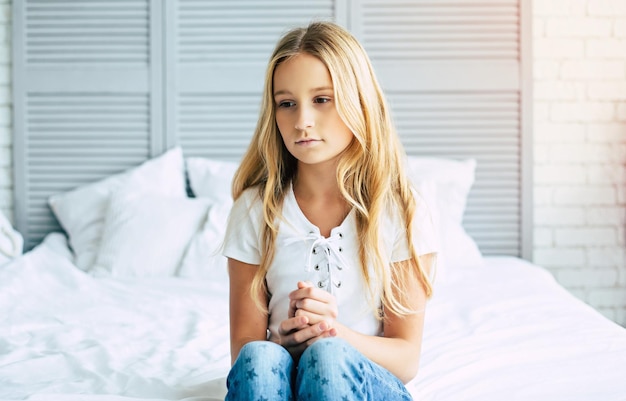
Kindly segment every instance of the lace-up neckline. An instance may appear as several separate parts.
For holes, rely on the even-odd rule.
[[[343,231],[347,224],[349,224],[353,214],[352,210],[349,211],[340,225],[331,229],[329,237],[324,237],[317,226],[310,222],[297,203],[292,187],[288,196],[293,198],[290,203],[297,209],[296,211],[309,226],[297,228],[303,234],[291,237],[281,242],[278,246],[286,246],[298,242],[305,242],[310,245],[308,247],[308,253],[305,266],[302,267],[307,274],[307,278],[311,281],[318,287],[333,293],[343,285],[342,276],[342,271],[349,266],[343,256],[345,244]]]

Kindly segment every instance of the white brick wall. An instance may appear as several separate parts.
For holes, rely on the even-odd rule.
[[[550,269],[559,281],[573,293],[622,325],[626,325],[626,142],[626,0],[534,0],[533,5],[534,55],[535,215],[534,246],[536,262]]]
[[[13,215],[12,210],[13,206],[12,191],[13,186],[12,167],[12,163],[11,114],[12,110],[11,103],[11,87],[10,82],[11,68],[10,47],[11,35],[11,12],[10,1],[5,0],[0,2],[0,211],[13,222]]]

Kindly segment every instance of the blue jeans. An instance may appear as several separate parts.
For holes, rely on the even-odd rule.
[[[409,401],[413,398],[399,379],[382,367],[372,362],[343,340],[335,338],[319,340],[305,350],[300,359],[297,368],[294,369],[294,361],[286,349],[279,345],[268,341],[257,341],[246,344],[241,351],[227,378],[228,392],[225,401],[262,401],[285,400],[314,401],[333,400]]]

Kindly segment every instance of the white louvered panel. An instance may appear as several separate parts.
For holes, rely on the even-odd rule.
[[[61,232],[62,230],[56,221],[51,215],[50,209],[46,206],[47,197],[40,195],[32,194],[26,209],[26,213],[28,213],[27,237],[25,235],[25,245],[26,249],[30,249],[40,243],[47,233],[54,232]]]
[[[184,93],[180,95],[178,107],[180,111],[178,121],[180,142],[185,150],[186,155],[209,157],[225,160],[239,160],[247,147],[256,125],[261,94],[238,94]]]
[[[36,178],[34,174],[39,165],[54,169],[58,168],[76,172],[85,171],[89,178],[93,178],[89,172],[104,166],[117,166],[118,170],[127,165],[131,165],[146,158],[149,140],[149,100],[147,95],[143,94],[106,95],[102,94],[71,94],[33,93],[28,96],[26,122],[28,148],[25,153],[29,161],[29,177]],[[49,174],[42,170],[41,174]],[[54,161],[60,162],[53,166]]]
[[[264,63],[269,57],[279,36],[289,28],[308,24],[311,20],[334,19],[334,0],[321,0],[302,2],[296,2],[284,0],[265,1],[261,2],[240,0],[222,1],[178,0],[178,59],[181,64],[193,63],[231,62],[244,63],[252,61]]]
[[[508,150],[507,155],[519,147],[519,102],[517,93],[444,93],[398,92],[388,91],[387,94],[392,112],[399,134],[409,153],[466,154],[473,154],[479,151],[497,158],[504,150]]]
[[[147,65],[149,57],[149,0],[115,0],[111,1],[93,0],[69,1],[65,0],[26,0],[25,11],[25,63],[30,66],[45,65],[105,65],[109,64],[136,65]]]
[[[520,255],[520,168],[519,97],[517,93],[497,92],[475,93],[422,93],[418,92],[408,93],[389,92],[388,97],[400,137],[408,154],[459,159],[475,158],[477,162],[476,179],[469,196],[464,225],[485,254],[499,254]]]
[[[149,99],[147,94],[100,94],[28,93],[26,99],[27,111],[25,122],[27,147],[25,151],[26,203],[25,208],[28,216],[27,227],[28,249],[38,243],[47,232],[60,229],[47,205],[49,195],[66,191],[80,185],[89,183],[139,164],[149,157]]]
[[[408,2],[404,1],[377,1],[369,0],[361,2],[362,40],[372,59],[397,60],[424,59],[474,59],[489,60],[508,59],[517,60],[519,52],[519,9],[517,1],[505,0],[479,1],[453,1],[425,0]]]

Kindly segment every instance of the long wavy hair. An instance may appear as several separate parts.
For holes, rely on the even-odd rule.
[[[409,181],[404,172],[404,152],[391,119],[385,98],[376,78],[368,56],[357,40],[343,28],[331,22],[313,22],[308,27],[294,29],[285,34],[278,42],[267,67],[259,119],[252,140],[233,179],[232,194],[235,200],[248,188],[257,187],[263,206],[264,225],[262,235],[261,263],[253,280],[251,291],[259,308],[268,311],[259,298],[261,293],[267,293],[265,278],[275,254],[275,244],[282,213],[282,204],[286,193],[297,172],[297,161],[287,150],[280,135],[275,118],[276,107],[273,95],[273,79],[276,66],[297,55],[304,53],[317,57],[328,68],[333,84],[338,114],[356,138],[341,155],[336,173],[336,179],[343,197],[355,209],[359,248],[360,264],[372,301],[375,295],[373,283],[382,283],[381,307],[399,316],[415,313],[409,306],[409,300],[402,294],[407,294],[408,280],[418,279],[429,297],[433,291],[428,275],[419,262],[413,245],[412,224],[416,203]],[[393,271],[385,260],[380,232],[382,219],[387,210],[400,210],[405,223],[411,258],[403,273]],[[370,266],[375,277],[370,276]]]

